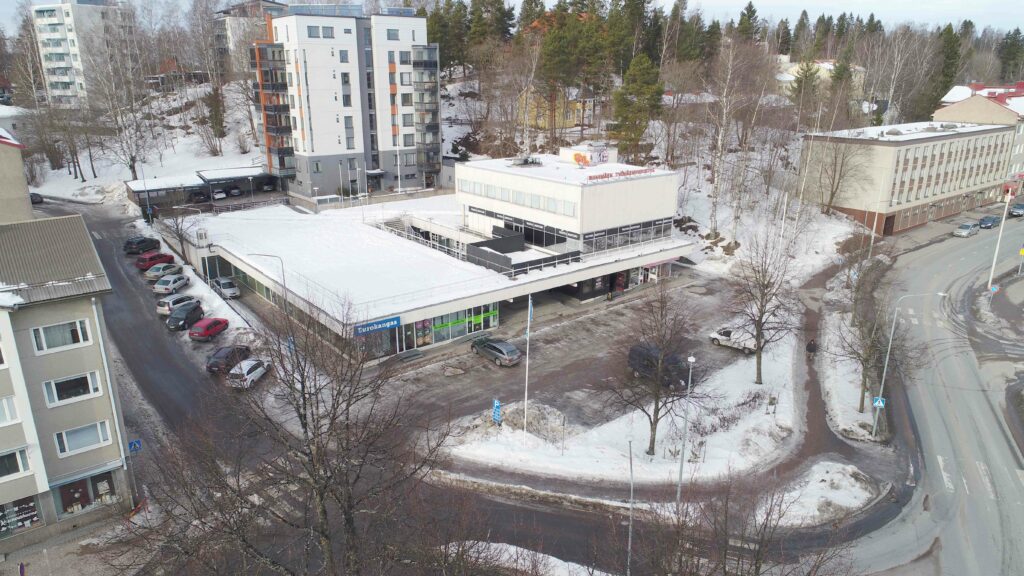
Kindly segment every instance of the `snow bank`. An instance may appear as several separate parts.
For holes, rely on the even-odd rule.
[[[825,461],[815,464],[808,472],[792,485],[783,497],[783,501],[789,504],[780,522],[787,525],[815,525],[841,518],[869,503],[878,493],[869,477],[859,470],[856,466]]]
[[[610,574],[558,559],[552,556],[508,544],[472,541],[451,544],[450,548],[469,549],[471,555],[479,559],[514,570],[539,576],[611,576]]]
[[[825,402],[829,425],[837,433],[854,440],[871,441],[872,410],[869,403],[863,412],[858,411],[861,393],[861,365],[854,360],[837,357],[834,352],[837,345],[837,331],[850,329],[846,326],[850,320],[850,313],[829,312],[824,314],[821,335],[821,346],[825,353],[818,355],[819,361],[818,368],[820,385]]]
[[[458,422],[450,450],[453,457],[490,465],[497,468],[540,475],[588,480],[625,482],[629,477],[629,441],[632,440],[634,480],[643,483],[665,483],[674,481],[678,473],[678,458],[684,421],[683,415],[668,417],[660,423],[654,457],[645,454],[649,438],[649,423],[640,412],[632,412],[594,428],[567,430],[563,448],[561,440],[562,417],[556,410],[531,403],[529,433],[524,446],[522,430],[511,423],[499,428],[489,424],[490,414],[470,417]],[[764,466],[781,457],[782,442],[792,433],[795,417],[791,366],[796,345],[796,337],[788,337],[765,350],[763,373],[765,385],[753,384],[755,358],[737,355],[735,362],[713,374],[704,385],[705,390],[718,396],[711,407],[691,407],[686,474],[697,480],[707,480]],[[522,409],[516,403],[505,407],[507,415]],[[773,405],[768,401],[772,396],[777,402]]]

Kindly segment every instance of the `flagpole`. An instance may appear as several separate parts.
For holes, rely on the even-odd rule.
[[[524,446],[526,446],[527,440],[527,418],[528,396],[529,368],[530,333],[533,312],[532,301],[532,295],[528,295],[528,321],[526,333],[526,363],[524,389],[524,409],[523,438]]]

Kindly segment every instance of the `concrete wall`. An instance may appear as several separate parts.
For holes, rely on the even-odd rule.
[[[600,184],[588,184],[582,188],[581,231],[585,232],[608,229],[625,225],[675,216],[677,205],[678,175],[674,174],[638,177]]]
[[[0,188],[0,224],[23,221],[32,219],[32,211],[27,184],[24,173],[21,149],[10,145],[0,144]]]

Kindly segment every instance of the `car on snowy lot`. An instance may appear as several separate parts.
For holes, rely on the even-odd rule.
[[[176,294],[160,299],[156,305],[156,311],[158,315],[166,316],[171,314],[178,307],[194,302],[199,303],[199,299],[195,296],[184,294]]]
[[[235,388],[247,389],[252,387],[255,383],[269,371],[270,365],[262,360],[258,359],[250,358],[241,361],[234,367],[230,371],[227,376],[227,383],[231,386]]]
[[[144,278],[148,281],[155,282],[167,275],[174,274],[179,274],[183,271],[181,265],[174,263],[165,263],[163,264],[159,264],[152,267],[143,274]]]
[[[160,246],[160,242],[158,239],[144,236],[135,236],[126,240],[123,245],[123,250],[125,254],[140,254],[155,250],[159,250]]]
[[[170,274],[162,277],[153,285],[152,290],[155,294],[174,294],[180,289],[188,286],[190,282],[188,277],[182,274]]]
[[[219,277],[212,280],[210,284],[215,293],[226,299],[239,298],[241,293],[238,287],[231,278]]]
[[[195,323],[189,330],[188,335],[191,340],[201,342],[208,342],[226,330],[228,326],[228,320],[221,318],[203,318]]]
[[[978,222],[962,222],[951,234],[956,237],[969,237],[978,234],[980,228]]]
[[[634,378],[642,378],[649,379],[655,377],[658,371],[658,362],[662,355],[658,347],[648,343],[642,343],[631,346],[628,356],[628,364]],[[675,387],[685,388],[688,373],[685,361],[679,355],[671,354],[663,358],[665,365],[662,371],[662,385],[673,390]]]
[[[136,258],[135,267],[142,271],[146,271],[150,268],[158,264],[174,262],[174,258],[170,254],[162,253],[155,251],[151,251],[141,254]]]
[[[471,349],[473,353],[486,357],[492,360],[496,365],[510,367],[519,363],[522,358],[522,353],[512,344],[506,341],[487,338],[478,338],[471,343]]]
[[[206,369],[209,373],[220,374],[226,374],[240,362],[250,357],[251,353],[250,347],[243,345],[232,345],[218,348],[207,358]]]
[[[988,215],[981,218],[978,223],[980,229],[991,229],[999,226],[1001,222],[1001,217],[993,215]]]
[[[29,193],[31,204],[35,205],[36,204],[40,204],[44,203],[44,197],[37,193],[31,192]]]
[[[182,331],[187,330],[205,315],[199,300],[178,306],[171,312],[166,321],[167,328],[172,331]]]
[[[1024,216],[1024,203],[1018,203],[1010,206],[1008,212],[1011,217],[1020,217]]]
[[[753,338],[743,331],[735,328],[725,327],[709,334],[710,341],[717,346],[725,346],[741,350],[746,354],[753,354],[756,350],[756,344]]]

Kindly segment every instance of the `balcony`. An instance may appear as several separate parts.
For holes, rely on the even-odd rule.
[[[435,154],[440,153],[441,144],[438,141],[433,143],[417,143],[416,148],[418,153],[427,154]]]
[[[429,81],[414,81],[413,86],[414,90],[420,92],[425,92],[436,91],[438,88],[438,84],[437,80],[433,80]]]
[[[296,173],[296,169],[293,167],[282,167],[270,166],[270,174],[275,176],[282,177],[294,176]]]
[[[413,60],[413,69],[415,70],[419,69],[424,70],[438,70],[438,60]]]
[[[438,133],[440,129],[440,124],[436,121],[421,122],[417,121],[415,124],[417,131],[421,131],[431,133]]]
[[[264,104],[264,110],[267,114],[274,115],[286,115],[290,113],[290,108],[288,104]]]
[[[283,81],[266,81],[262,82],[254,81],[251,88],[255,91],[262,91],[270,93],[286,93],[288,88],[287,82]]]
[[[275,156],[282,157],[294,156],[294,147],[288,146],[269,146],[268,149],[269,153]]]
[[[414,109],[418,112],[435,112],[439,110],[438,102],[414,102]]]
[[[290,126],[282,125],[278,125],[268,124],[265,128],[266,132],[271,135],[276,136],[290,136],[292,132],[292,128]]]

